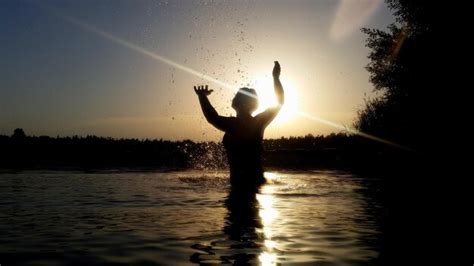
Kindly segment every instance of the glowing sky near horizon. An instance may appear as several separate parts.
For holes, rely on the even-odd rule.
[[[282,79],[288,82],[287,90],[294,90],[297,96],[299,109],[339,124],[351,125],[357,109],[363,104],[364,94],[370,95],[372,90],[366,69],[368,49],[364,47],[365,37],[359,30],[360,26],[383,28],[394,20],[382,2],[374,0],[352,1],[260,1],[115,1],[40,1],[70,16],[153,53],[172,60],[179,64],[237,87],[256,84],[270,75],[274,60],[279,60],[282,66]],[[231,115],[230,102],[235,91],[211,83],[171,65],[158,62],[65,21],[44,11],[33,1],[1,1],[0,8],[0,134],[9,134],[17,127],[24,128],[27,134],[44,135],[95,135],[121,137],[215,140],[223,135],[205,122],[192,88],[196,84],[208,83],[216,92],[209,98],[222,115]],[[266,137],[313,134],[325,134],[341,130],[297,116],[277,120],[267,129]],[[260,95],[268,94],[272,87],[256,88]]]

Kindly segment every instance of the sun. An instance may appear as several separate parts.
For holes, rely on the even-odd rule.
[[[268,108],[273,107],[278,105],[276,96],[274,92],[273,79],[274,78],[266,76],[264,77],[260,77],[249,85],[256,90],[258,95],[259,105],[258,109],[256,110],[255,114],[262,112]],[[282,108],[277,116],[274,121],[274,123],[280,123],[285,122],[295,117],[298,110],[297,92],[295,88],[289,80],[282,78],[281,81],[284,89],[285,97],[285,102]]]

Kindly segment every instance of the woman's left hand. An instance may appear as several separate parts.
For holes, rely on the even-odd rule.
[[[212,89],[210,90],[208,89],[208,85],[204,85],[206,86],[194,86],[194,90],[197,95],[200,96],[206,96],[210,95],[213,91]]]

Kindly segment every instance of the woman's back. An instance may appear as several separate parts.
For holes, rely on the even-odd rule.
[[[235,186],[236,184],[261,183],[265,180],[263,178],[262,155],[263,149],[262,144],[264,128],[260,121],[256,118],[250,116],[245,118],[239,118],[235,117],[229,118],[232,122],[233,126],[226,131],[223,138],[223,143],[227,153],[231,176],[231,183]]]

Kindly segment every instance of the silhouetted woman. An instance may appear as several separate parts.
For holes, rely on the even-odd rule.
[[[218,114],[207,98],[214,91],[208,89],[208,85],[193,87],[199,98],[200,104],[207,121],[218,129],[224,131],[223,143],[227,153],[230,169],[230,173],[232,188],[256,188],[265,182],[263,175],[262,158],[263,147],[262,142],[265,129],[278,113],[284,102],[284,93],[282,85],[279,78],[281,70],[279,64],[276,60],[273,70],[274,89],[278,100],[278,105],[270,108],[255,116],[251,116],[258,106],[258,100],[257,95],[254,89],[246,88],[240,88],[232,102],[232,107],[237,113],[236,117],[225,117]]]

